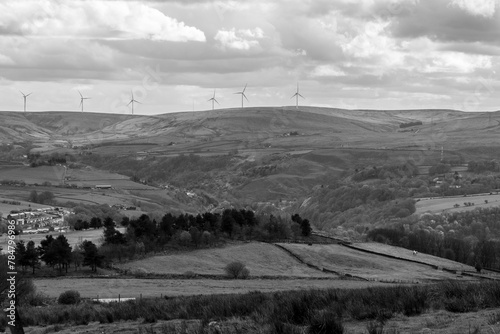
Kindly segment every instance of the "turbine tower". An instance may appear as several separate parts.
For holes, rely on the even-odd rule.
[[[25,94],[21,91],[20,91],[23,96],[24,102],[24,112],[26,112],[27,98],[27,97],[31,95],[32,93],[27,94],[27,95]]]
[[[297,90],[295,94],[290,98],[292,98],[296,97],[296,107],[298,110],[298,104],[299,96],[304,99],[305,99],[299,92],[299,85],[297,82]]]
[[[133,93],[131,90],[131,99],[130,101],[127,105],[127,106],[131,104],[132,104],[132,114],[134,114],[134,103],[138,103],[140,104],[142,103],[134,99]]]
[[[207,101],[212,101],[212,110],[214,110],[214,103],[215,101],[218,105],[219,103],[215,98],[216,91],[214,88],[214,93],[212,98]]]
[[[249,101],[245,94],[245,91],[247,87],[247,83],[244,88],[241,92],[237,92],[233,94],[240,94],[242,95],[241,99],[242,99],[241,105],[243,106],[241,106],[243,109],[244,105],[244,101],[243,97],[244,98],[248,101]]]
[[[81,97],[81,101],[80,105],[82,113],[84,110],[84,100],[89,99],[91,98],[87,97],[84,97],[78,89],[78,91]]]

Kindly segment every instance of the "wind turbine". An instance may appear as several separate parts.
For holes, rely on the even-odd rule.
[[[84,97],[78,89],[78,91],[81,97],[81,102],[80,104],[82,113],[84,110],[84,100],[89,99],[91,98],[87,97]]]
[[[134,99],[133,93],[131,90],[131,97],[132,97],[130,101],[127,105],[127,106],[131,104],[132,104],[132,114],[134,114],[134,102],[137,103],[141,104],[142,103]]]
[[[214,93],[212,98],[207,101],[212,101],[212,110],[214,110],[214,103],[215,101],[218,105],[220,103],[215,99],[215,95],[216,91],[214,88]]]
[[[298,110],[298,104],[299,96],[303,98],[304,100],[304,98],[299,92],[299,85],[297,82],[297,90],[295,94],[290,98],[292,98],[296,97],[296,107]]]
[[[23,96],[24,102],[24,112],[26,112],[27,97],[31,95],[32,93],[27,94],[27,95],[25,94],[21,91],[20,91]]]
[[[242,97],[242,109],[244,106],[244,102],[243,98],[244,98],[248,101],[249,101],[245,94],[245,91],[247,87],[247,83],[244,88],[241,92],[237,92],[233,94],[240,94],[242,95],[241,99]]]

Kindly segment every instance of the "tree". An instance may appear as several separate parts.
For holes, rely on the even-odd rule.
[[[32,269],[33,276],[35,274],[35,270],[36,268],[40,268],[40,261],[38,249],[35,246],[35,245],[34,241],[30,240],[27,245],[25,257],[28,267],[29,265]]]
[[[83,241],[82,246],[84,252],[83,265],[86,266],[90,266],[92,271],[96,272],[97,271],[97,267],[101,265],[102,264],[103,256],[99,254],[97,247],[93,242],[87,240]]]
[[[235,222],[233,218],[230,214],[224,214],[222,218],[221,229],[221,231],[228,234],[230,238],[231,236],[232,238],[233,226],[233,225]]]
[[[225,271],[227,275],[231,278],[236,279],[244,279],[248,277],[249,275],[249,271],[244,264],[238,261],[237,261],[230,263],[225,267]]]
[[[89,224],[91,228],[97,229],[101,227],[102,227],[102,220],[100,218],[96,217],[92,217]]]
[[[54,239],[52,235],[47,235],[45,239],[41,240],[40,245],[38,249],[40,255],[40,259],[47,265],[53,267],[55,263],[54,262],[53,253],[49,252],[51,245],[54,241]]]
[[[104,244],[123,244],[126,242],[125,237],[122,233],[115,228],[115,222],[113,221],[111,217],[107,217],[104,221]]]
[[[201,240],[201,234],[199,230],[195,227],[194,226],[190,228],[189,233],[190,233],[192,242],[194,243],[197,248]]]
[[[49,247],[45,254],[45,258],[48,260],[51,265],[58,265],[59,270],[60,274],[65,267],[67,273],[69,264],[71,261],[71,255],[72,249],[64,235],[60,234],[58,237],[51,242]]]
[[[15,251],[16,261],[16,265],[21,266],[23,271],[25,271],[27,266],[28,266],[28,263],[26,259],[26,247],[23,240],[20,241],[16,243]]]
[[[302,235],[306,237],[310,236],[311,232],[312,232],[312,228],[311,227],[308,219],[303,219],[301,225]]]
[[[71,254],[71,262],[73,263],[75,270],[76,271],[82,264],[84,257],[80,249],[74,249]]]

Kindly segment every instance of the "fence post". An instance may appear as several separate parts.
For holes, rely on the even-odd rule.
[[[119,294],[118,299],[119,303],[121,299],[121,295]]]

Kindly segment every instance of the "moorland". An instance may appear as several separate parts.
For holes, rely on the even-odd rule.
[[[131,320],[130,333],[216,333],[320,333],[327,327],[331,333],[388,332],[477,333],[498,330],[498,294],[500,235],[499,217],[500,153],[496,135],[500,126],[500,112],[477,113],[448,110],[351,110],[309,107],[258,107],[156,115],[152,116],[58,112],[28,113],[0,112],[0,200],[2,247],[7,252],[7,219],[49,206],[67,209],[62,222],[71,232],[59,233],[48,223],[49,233],[26,235],[23,231],[43,227],[38,222],[27,220],[16,226],[18,265],[27,288],[19,311],[30,332],[82,332],[82,324],[90,324],[90,332],[125,330],[121,324]],[[79,291],[74,305],[60,305],[56,300],[65,289]],[[107,304],[97,299],[118,297],[134,299]],[[245,269],[234,275],[228,265],[238,263]]]

